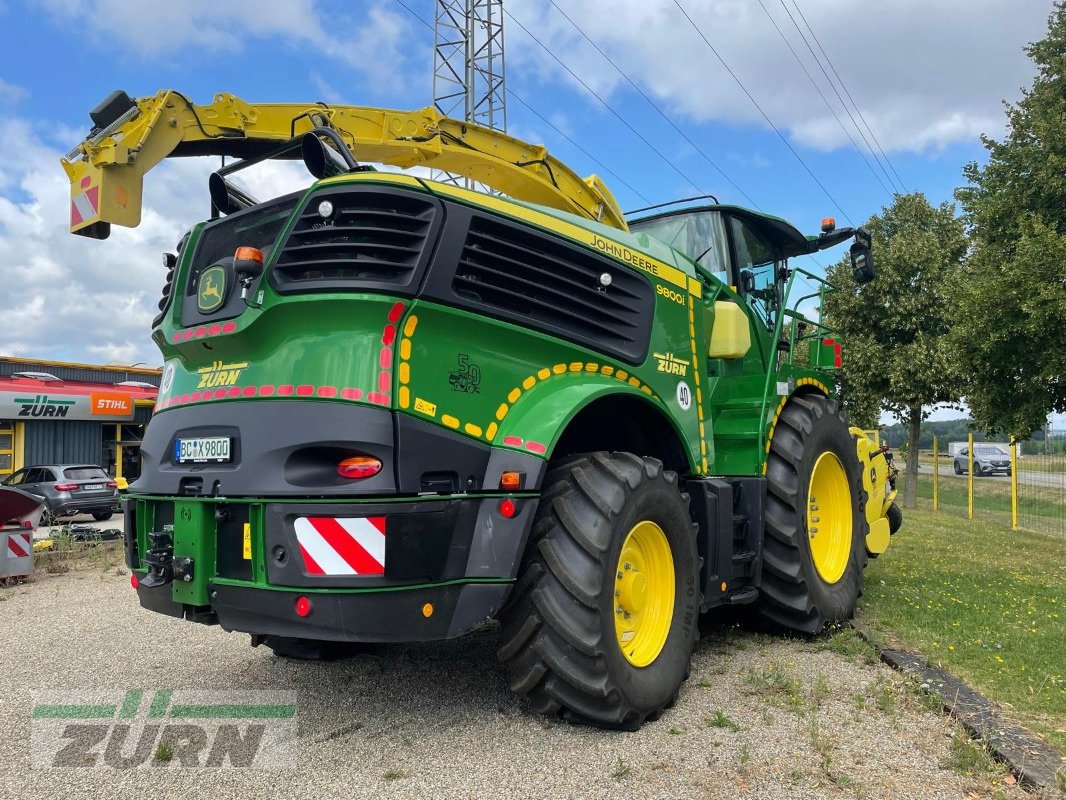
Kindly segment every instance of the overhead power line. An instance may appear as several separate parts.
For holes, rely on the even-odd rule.
[[[571,25],[641,96],[696,152],[754,207],[759,208],[756,202],[698,145],[677,125],[627,73],[623,71],[611,57],[593,41],[577,23],[553,0],[548,1]]]
[[[844,92],[854,107],[856,112],[875,142],[877,149],[888,165],[902,189],[906,192],[906,185],[895,168],[860,109],[847,88],[817,36],[810,25],[798,4],[793,0],[796,11],[814,40]]]
[[[877,165],[892,186],[893,191],[897,191],[897,185],[861,126],[855,117],[834,81],[827,72],[821,60],[814,50],[807,36],[799,26],[784,0],[779,0],[781,6],[792,23],[824,77],[826,81],[833,91],[855,129],[862,139]]]
[[[724,59],[692,19],[678,0],[674,0],[675,4],[695,31],[760,113],[764,119],[822,191],[829,199],[840,213],[854,227],[854,222],[831,193],[798,153],[792,146]]]
[[[529,30],[505,8],[503,13],[531,38],[569,74],[579,83],[602,105],[675,172],[700,193],[707,194],[706,190],[695,183],[688,174],[683,171],[626,119],[597,93],[534,34]]]
[[[579,144],[536,110],[512,89],[508,88],[508,94],[543,122],[551,128],[601,169],[627,188],[634,194],[646,203],[652,203],[649,199],[616,173],[606,166]]]
[[[514,91],[510,86],[505,89],[509,96],[517,101],[540,120],[573,146],[604,172],[612,177],[646,203],[652,203],[647,197],[590,153],[538,111]],[[402,0],[395,1],[412,15],[415,19],[432,32],[435,30],[433,25],[424,19]]]
[[[785,35],[763,2],[759,0],[760,6],[806,76],[821,98],[826,107],[830,112],[855,149],[884,191],[891,196],[893,192],[886,185],[841,119],[837,112],[832,106],[819,85]]]

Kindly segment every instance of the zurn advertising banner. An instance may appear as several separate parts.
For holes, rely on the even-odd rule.
[[[95,392],[84,395],[67,394],[33,390],[21,391],[0,391],[0,419],[33,419],[127,421],[134,418],[134,402],[130,396],[115,392]]]

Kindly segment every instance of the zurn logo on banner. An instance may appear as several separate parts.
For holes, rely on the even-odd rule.
[[[60,768],[124,770],[135,769],[230,768],[271,769],[293,767],[296,763],[296,693],[291,691],[256,691],[138,690],[123,691],[34,691],[31,729],[33,768]]]

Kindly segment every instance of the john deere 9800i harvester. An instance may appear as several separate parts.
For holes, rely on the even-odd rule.
[[[812,634],[853,613],[868,559],[889,543],[887,466],[871,441],[849,427],[838,411],[841,346],[811,310],[833,286],[787,261],[849,240],[857,283],[873,278],[869,239],[863,230],[833,230],[808,238],[779,218],[716,202],[627,220],[598,178],[581,179],[539,146],[435,114],[321,105],[249,104],[223,93],[204,106],[166,90],[135,101],[116,91],[91,113],[95,128],[63,162],[72,185],[71,230],[101,240],[113,224],[138,225],[143,174],[167,156],[233,156],[210,180],[211,218],[194,226],[165,260],[165,284],[152,334],[166,361],[158,401],[142,447],[143,470],[127,501],[125,546],[139,601],[147,609],[243,633],[283,654],[313,656],[332,643],[421,641],[457,637],[499,619],[499,652],[514,690],[542,711],[603,726],[634,728],[671,705],[687,672],[701,612],[744,603],[778,626]],[[266,158],[303,159],[316,179],[306,190],[258,203],[226,179],[231,172]],[[367,167],[366,163],[433,166],[498,190],[491,194]],[[817,288],[801,298],[792,288],[801,277]]]

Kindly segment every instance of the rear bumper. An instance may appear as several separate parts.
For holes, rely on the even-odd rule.
[[[86,513],[104,511],[119,511],[121,500],[118,496],[78,500],[74,499],[59,501],[54,505],[50,505],[51,512],[56,515],[70,515],[82,512]]]
[[[421,641],[451,638],[471,631],[500,610],[518,570],[538,501],[529,495],[512,497],[513,516],[503,516],[498,496],[433,497],[389,502],[382,499],[359,502],[284,502],[234,503],[195,498],[138,498],[127,503],[125,556],[140,580],[137,591],[141,605],[156,612],[253,634],[340,641]],[[307,557],[319,554],[308,540],[306,521],[336,520],[338,534],[345,524],[372,518],[384,519],[384,563],[381,574],[354,574],[320,569],[328,562]],[[168,532],[173,563],[188,565],[189,581],[170,575],[163,584],[154,586],[160,573],[146,580],[146,566],[157,561],[155,553],[148,559],[150,533]],[[302,617],[296,613],[296,600],[302,596],[311,601],[311,613]],[[250,525],[250,555],[242,533]],[[337,544],[338,557],[345,551]]]
[[[456,637],[474,630],[497,612],[504,602],[510,589],[510,582],[502,583],[460,583],[408,588],[400,590],[353,593],[276,590],[210,583],[213,617],[226,630],[257,634],[332,641],[393,642],[431,641]],[[141,605],[151,610],[175,616],[204,617],[204,611],[192,612],[170,599],[168,586],[149,588],[142,586],[137,589]],[[296,613],[296,600],[302,597],[309,599],[311,610],[305,618]]]

